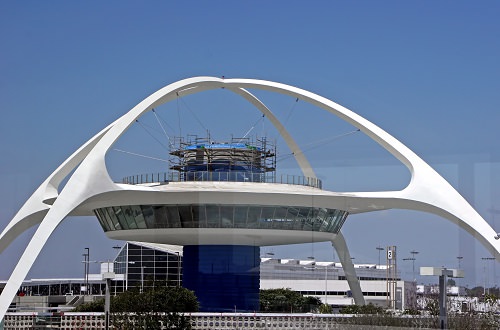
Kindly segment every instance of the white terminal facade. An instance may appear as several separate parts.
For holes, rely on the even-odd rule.
[[[115,295],[133,287],[146,288],[152,284],[151,280],[166,281],[171,285],[182,285],[183,246],[137,242],[126,242],[119,251],[115,259],[108,263],[101,264],[100,273],[91,273],[81,278],[37,279],[25,280],[11,306],[12,311],[27,312],[68,311],[82,303],[92,301],[94,296],[103,296],[105,291],[105,284],[102,278],[102,274],[111,270],[117,273],[111,284],[111,294]],[[339,262],[325,261],[271,258],[267,256],[261,256],[259,289],[271,289],[288,288],[304,295],[317,297],[324,303],[331,305],[334,311],[355,303],[342,266]],[[385,307],[391,302],[389,293],[387,265],[367,264],[353,264],[366,302]],[[398,271],[394,279],[396,290],[394,308],[401,310],[417,307],[417,296],[419,292],[415,282],[402,280]],[[0,289],[7,284],[0,281]]]
[[[356,274],[341,227],[348,214],[352,214],[397,208],[429,212],[443,217],[467,231],[486,247],[495,258],[500,258],[500,243],[496,232],[449,183],[411,150],[379,127],[346,108],[317,94],[295,87],[270,81],[250,79],[229,79],[210,77],[194,77],[175,82],[157,91],[98,133],[78,149],[47,178],[26,202],[0,235],[0,251],[4,250],[14,239],[28,228],[39,225],[8,281],[0,297],[0,319],[4,315],[36,258],[56,227],[68,216],[97,215],[108,238],[178,245],[183,246],[184,260],[183,285],[194,289],[201,300],[202,311],[233,309],[236,303],[244,310],[254,310],[258,303],[258,290],[259,250],[260,246],[309,243],[312,230],[316,241],[330,241],[336,251],[354,303],[365,304],[364,291]],[[234,171],[250,175],[227,177],[214,176],[218,169],[193,170],[199,174],[189,175],[191,164],[182,164],[176,171],[183,174],[176,180],[150,180],[153,182],[113,182],[106,167],[105,155],[125,131],[142,115],[160,105],[187,95],[214,89],[218,89],[237,94],[257,108],[277,128],[294,157],[303,175],[294,180],[279,181],[280,175],[274,175],[274,180],[268,180],[266,168],[243,167],[241,171],[231,165],[224,170],[230,175]],[[307,158],[284,126],[261,100],[250,93],[248,89],[257,89],[284,94],[319,107],[353,125],[392,154],[408,168],[411,174],[411,180],[407,187],[399,191],[357,192],[344,193],[324,190]],[[202,297],[208,293],[218,292],[217,281],[224,277],[231,288],[211,301]],[[255,151],[255,144],[241,146],[233,145],[229,148],[241,152],[247,148]],[[391,289],[391,301],[396,301],[397,289],[395,285]],[[190,145],[177,151],[179,156],[187,155]],[[238,293],[239,284],[244,282],[246,289]],[[268,152],[262,149],[257,151],[261,157]],[[206,149],[208,145],[201,147],[194,145],[194,149]],[[252,179],[256,172],[259,179]]]

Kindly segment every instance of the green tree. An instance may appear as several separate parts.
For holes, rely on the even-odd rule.
[[[308,312],[312,310],[316,310],[321,304],[321,300],[318,298],[309,296],[305,297],[299,293],[289,289],[281,288],[279,289],[270,289],[260,290],[260,311],[265,312]]]
[[[432,315],[435,316],[439,315],[440,310],[439,307],[439,303],[437,299],[429,299],[425,307],[425,310],[429,312],[431,316]]]
[[[405,309],[403,313],[405,315],[421,315],[420,311],[416,309],[411,308],[409,309]]]
[[[73,310],[76,312],[104,312],[104,299],[99,299],[94,301],[82,304],[78,306]]]
[[[111,323],[115,328],[124,330],[141,328],[152,329],[175,329],[180,330],[192,328],[188,317],[184,316],[183,312],[197,312],[199,305],[196,297],[193,292],[182,287],[177,287],[167,286],[167,282],[151,282],[145,287],[147,288],[142,294],[138,288],[134,288],[111,298]],[[75,311],[84,312],[100,312],[104,311],[104,298],[100,300],[84,304],[76,308]]]
[[[471,297],[482,297],[484,292],[484,287],[480,286],[470,289],[466,288],[466,294]]]
[[[324,314],[331,314],[333,310],[331,305],[325,304],[321,304],[319,307],[319,313]]]
[[[139,327],[149,329],[191,329],[190,319],[181,313],[186,312],[194,312],[198,311],[199,305],[194,292],[182,287],[175,287],[169,286],[162,282],[154,282],[147,285],[147,289],[141,294],[137,288],[131,291],[123,293],[112,300],[111,310],[112,314],[112,322],[114,326],[120,329],[135,329]]]
[[[199,305],[194,292],[182,287],[169,287],[165,285],[159,285],[155,282],[155,286],[147,289],[142,293],[136,288],[112,298],[111,303],[111,312],[194,312],[198,311]]]
[[[487,293],[485,297],[485,303],[489,304],[491,307],[495,305],[496,304],[498,299],[496,295],[495,294]]]
[[[383,307],[377,306],[371,303],[364,305],[350,305],[346,306],[341,309],[340,313],[347,314],[387,314],[387,312]]]

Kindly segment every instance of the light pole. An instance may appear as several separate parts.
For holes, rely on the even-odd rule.
[[[181,280],[180,279],[180,274],[181,270],[180,265],[180,252],[176,251],[178,252],[175,252],[177,256],[177,287],[181,286],[180,285]]]
[[[381,251],[386,250],[383,247],[379,246],[375,248],[377,249],[375,250],[378,250],[378,264],[380,268],[381,260]]]
[[[412,254],[412,257],[408,258],[403,258],[404,261],[412,261],[412,267],[413,281],[416,282],[415,269],[415,259],[416,261],[415,255],[419,253],[418,251],[413,250],[409,252]]]
[[[105,329],[107,330],[109,329],[110,309],[110,294],[111,280],[115,278],[115,273],[110,271],[109,266],[110,268],[110,261],[108,260],[107,264],[108,270],[107,272],[102,274],[102,278],[106,281],[105,298]],[[114,271],[114,266],[113,269]]]
[[[490,260],[495,260],[495,258],[491,257],[482,257],[484,258],[480,258],[485,262],[484,269],[484,277],[485,275],[484,282],[484,287],[483,294],[486,295],[486,289],[489,295],[489,288],[487,289],[485,288],[489,285],[488,277],[489,269],[489,267],[487,263]]]
[[[416,258],[414,257],[420,252],[413,250],[409,252],[412,254],[413,261],[412,259],[412,268],[414,280],[414,282],[416,282],[415,269],[415,262]]]
[[[86,290],[87,290],[86,286],[86,282],[87,266],[87,256],[86,254],[82,254],[83,257],[84,255],[84,262],[83,260],[84,268],[83,285],[81,288],[80,293],[86,294]],[[85,290],[82,289],[85,288]]]
[[[122,262],[117,262],[116,260],[122,247],[118,245],[112,247],[116,252],[117,250],[117,255],[115,257],[115,261],[112,262],[114,263],[124,263]],[[114,286],[114,296],[116,296],[117,288],[117,281],[115,281]],[[122,282],[122,286],[121,290],[123,291],[123,280]],[[113,268],[113,273],[115,270],[113,266]],[[126,261],[125,263],[127,263]]]
[[[125,263],[123,262],[113,261],[113,271],[110,271],[110,265],[111,263],[109,259],[107,262],[107,272],[106,272],[102,274],[102,278],[106,281],[105,300],[105,329],[107,330],[109,329],[110,317],[110,294],[111,282],[114,278],[115,280],[114,264],[117,263]],[[133,264],[135,262],[124,262]]]
[[[404,258],[401,260],[406,261],[412,261],[413,263],[412,273],[414,278],[415,278],[414,267],[414,262],[415,258],[411,257],[407,258]]]
[[[327,301],[328,293],[328,269],[329,265],[327,264],[324,265],[325,271],[325,300],[324,304],[327,305],[328,305],[328,299]]]
[[[85,295],[88,295],[89,287],[88,283],[89,271],[90,256],[89,252],[90,250],[89,248],[85,248],[83,249],[87,252],[81,255],[84,256],[84,279],[85,291]]]
[[[89,293],[90,289],[89,281],[90,263],[90,248],[85,248],[85,249],[87,252],[87,260],[86,267],[87,265],[86,274],[86,285],[87,291],[86,289],[87,294]],[[90,294],[92,293],[91,291]]]
[[[330,263],[332,264],[319,265],[319,264],[315,262],[311,265],[313,266],[308,266],[304,267],[304,269],[313,270],[313,271],[319,269],[320,267],[324,267],[325,271],[325,279],[324,300],[324,304],[327,305],[328,303],[328,299],[327,301],[328,295],[328,267],[330,266],[334,266],[334,262]]]
[[[463,258],[463,256],[457,256],[458,264],[458,268],[460,271],[461,267],[461,261]],[[458,293],[458,297],[460,297],[460,285],[458,283],[459,280],[457,278]]]
[[[327,287],[328,280],[327,282],[328,278],[328,267],[329,266],[325,265],[325,294],[325,305],[327,305],[328,304],[327,299],[328,285]]]
[[[143,293],[144,285],[144,270],[146,267],[141,265],[141,291],[139,292]]]
[[[461,269],[461,261],[463,258],[463,256],[457,256],[458,264],[458,269]]]

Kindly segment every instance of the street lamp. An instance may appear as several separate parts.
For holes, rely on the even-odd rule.
[[[413,255],[411,256],[413,257],[407,258],[402,259],[405,261],[412,261],[412,267],[413,281],[416,282],[415,269],[415,259],[416,261],[415,255],[419,253],[418,251],[413,250],[409,252]]]
[[[319,265],[318,263],[313,263],[313,265],[309,267],[304,267],[304,269],[315,270],[321,268],[319,267],[324,267],[325,271],[325,280],[324,299],[324,303],[325,305],[328,304],[327,298],[328,296],[328,267],[330,266],[334,266],[335,264],[333,261],[332,263],[323,265]]]
[[[180,285],[181,280],[180,279],[180,270],[181,272],[180,263],[180,253],[181,252],[177,251],[175,253],[177,256],[177,287],[181,286]]]
[[[110,313],[110,293],[111,281],[116,278],[115,277],[114,267],[114,263],[128,263],[132,264],[136,263],[132,261],[130,262],[125,262],[113,261],[113,271],[110,271],[110,265],[111,263],[109,259],[107,262],[107,272],[102,273],[102,279],[106,281],[105,298],[105,329],[107,330],[109,329]]]
[[[413,278],[415,279],[414,263],[415,258],[411,257],[407,258],[404,258],[401,260],[406,261],[412,261],[413,263],[413,269],[412,267],[413,271],[412,269]]]
[[[85,248],[86,252],[87,251],[86,255],[87,253],[86,274],[86,292],[88,293],[90,288],[89,286],[89,282],[90,264],[90,248]]]
[[[413,272],[414,282],[416,282],[415,269],[415,262],[416,258],[414,257],[420,252],[413,250],[409,252],[412,254],[413,261],[411,262],[413,263],[412,268]]]
[[[87,254],[82,254],[83,257],[84,255],[84,261],[81,262],[84,264],[84,270],[83,283],[81,287],[80,292],[86,294],[86,290],[87,290],[86,286],[87,268]]]
[[[463,256],[457,256],[458,264],[458,269],[461,269],[461,261],[463,258]]]
[[[463,258],[463,256],[457,256],[458,264],[458,268],[460,271],[461,267],[461,261]],[[460,286],[458,282],[458,281],[457,279],[458,293],[458,297],[460,297]]]
[[[115,274],[114,272],[110,272],[109,267],[110,261],[109,263],[109,259],[107,264],[108,268],[108,272],[106,272],[102,274],[102,278],[106,281],[105,298],[105,329],[107,330],[109,329],[110,309],[110,294],[111,280],[115,278]]]
[[[144,287],[143,283],[144,279],[144,270],[146,267],[141,265],[141,291],[139,292],[143,293],[143,289]]]
[[[84,256],[84,262],[83,260],[84,266],[84,277],[85,291],[85,295],[89,294],[88,293],[89,286],[88,282],[89,272],[90,254],[90,250],[89,248],[85,248],[83,249],[87,252],[81,255]]]
[[[486,292],[486,288],[489,284],[488,278],[489,268],[488,264],[487,263],[488,260],[495,260],[495,258],[491,257],[482,257],[484,258],[480,258],[485,262],[484,269],[484,286],[483,293],[485,296]],[[489,293],[489,287],[488,290],[488,295]]]
[[[324,304],[327,305],[328,305],[328,299],[327,301],[328,293],[328,267],[334,265],[334,263],[331,264],[333,265],[327,265],[327,264],[323,266],[325,270],[325,300]]]
[[[379,246],[375,248],[377,249],[375,250],[378,250],[378,264],[380,268],[381,262],[381,251],[386,250],[383,247]]]

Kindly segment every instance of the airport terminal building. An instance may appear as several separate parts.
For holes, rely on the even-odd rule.
[[[102,279],[102,274],[113,269],[117,277],[112,281],[111,294],[117,294],[131,288],[137,287],[141,289],[155,281],[166,281],[170,286],[182,285],[183,252],[181,246],[138,242],[126,242],[119,251],[115,259],[109,263],[101,263],[100,274],[86,274],[81,278],[41,279],[25,280],[11,306],[10,311],[22,312],[31,311],[61,311],[70,310],[79,304],[101,298],[105,291],[105,283]],[[343,268],[339,263],[291,259],[277,259],[262,256],[260,260],[260,289],[287,288],[307,296],[316,296],[337,310],[344,306],[355,303],[346,280]],[[354,266],[361,285],[366,302],[382,306],[388,306],[387,276],[386,265],[362,264]],[[402,281],[398,276],[396,280],[398,293],[397,297],[396,308],[402,310],[416,306],[416,288],[414,282]],[[6,284],[0,281],[0,286]],[[83,289],[88,287],[88,291]]]

